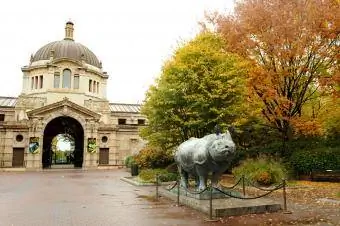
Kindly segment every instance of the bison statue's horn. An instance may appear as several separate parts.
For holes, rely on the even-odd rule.
[[[233,140],[232,139],[231,135],[228,129],[225,134],[227,135],[225,135],[226,137],[225,138],[229,140]]]

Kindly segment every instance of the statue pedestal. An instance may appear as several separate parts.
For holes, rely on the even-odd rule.
[[[201,193],[199,193],[199,191],[192,189],[185,189],[181,187],[180,190],[180,196],[184,196],[192,198],[199,200],[209,200],[210,198],[210,192],[211,191],[207,190]],[[221,199],[230,198],[229,196],[215,190],[213,190],[212,197],[212,199]],[[231,196],[242,197],[240,193],[236,191],[224,190],[224,192],[233,195]],[[172,193],[177,194],[177,186],[171,190]]]
[[[281,210],[281,204],[273,200],[267,198],[263,198],[247,200],[240,199],[234,198],[229,198],[223,197],[213,198],[212,203],[212,209],[210,209],[210,191],[206,191],[199,195],[190,194],[191,197],[189,197],[189,192],[185,191],[185,189],[180,189],[179,203],[187,206],[207,214],[210,214],[212,211],[212,217],[237,216],[242,215],[263,213],[272,212],[276,212]],[[161,187],[159,191],[160,195],[176,201],[178,200],[177,193],[177,186],[170,191],[169,191]],[[213,197],[217,197],[213,193]],[[236,196],[233,192],[232,194]]]

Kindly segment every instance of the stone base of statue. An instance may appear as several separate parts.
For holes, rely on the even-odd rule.
[[[212,208],[210,211],[210,191],[206,191],[199,195],[190,194],[184,189],[180,189],[179,204],[181,205],[185,205],[209,215],[211,210],[212,216],[213,217],[235,216],[251,214],[256,214],[270,212],[276,212],[282,209],[280,204],[272,200],[267,198],[249,199],[249,200],[225,197],[223,197],[218,194],[214,192],[212,202]],[[177,202],[178,196],[178,191],[176,186],[170,191],[163,187],[160,187],[159,192],[160,196],[165,197],[171,199],[175,202]],[[234,191],[233,191],[232,195],[236,197],[242,195]]]

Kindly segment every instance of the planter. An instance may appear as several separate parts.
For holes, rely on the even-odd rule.
[[[132,164],[131,167],[131,176],[138,176],[139,172],[138,165],[136,164]]]

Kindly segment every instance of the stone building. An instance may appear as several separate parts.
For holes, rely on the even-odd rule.
[[[93,52],[83,45],[74,41],[73,34],[75,25],[71,22],[67,22],[65,28],[65,39],[58,41],[52,42],[42,47],[31,57],[28,65],[21,68],[23,75],[23,86],[21,94],[17,97],[0,97],[0,168],[10,168],[37,169],[59,167],[108,168],[122,165],[125,157],[138,150],[143,146],[143,142],[138,135],[138,129],[145,124],[146,120],[140,113],[140,104],[126,104],[110,103],[106,97],[108,74],[102,69],[102,64]],[[62,133],[72,138],[72,149],[67,159],[57,151],[53,139]]]

